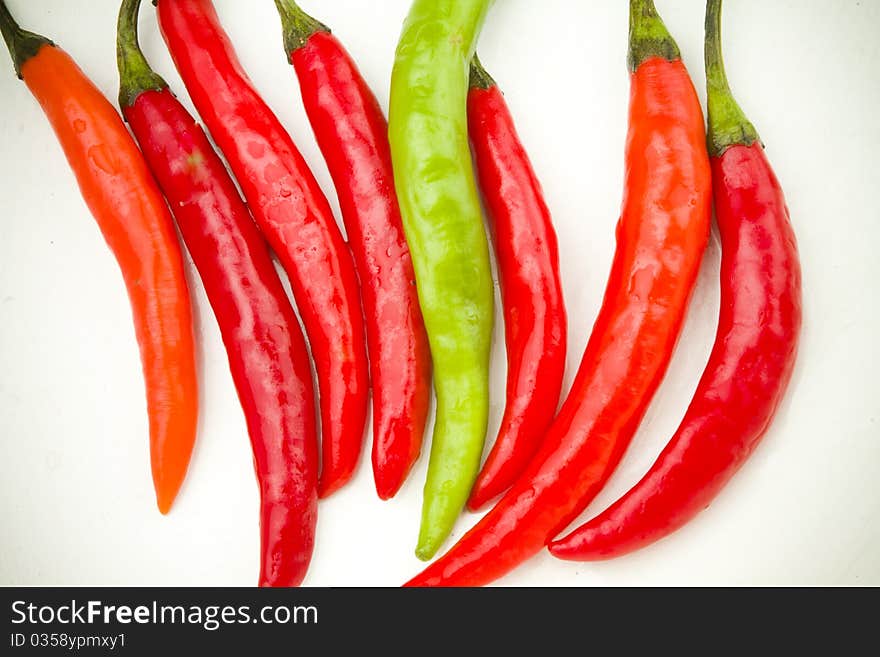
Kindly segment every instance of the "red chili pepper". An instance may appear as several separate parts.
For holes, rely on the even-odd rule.
[[[625,194],[617,234],[618,245],[602,306],[570,393],[532,462],[496,506],[446,554],[409,582],[409,586],[477,586],[498,578],[537,552],[584,509],[606,482],[622,456],[666,370],[680,330],[708,236],[711,199],[711,184],[702,113],[697,95],[672,37],[668,34],[650,0],[630,0],[630,47],[631,87]]]
[[[210,0],[160,0],[157,4],[161,31],[193,102],[236,177],[257,222],[290,278],[293,294],[303,320],[317,374],[322,428],[322,469],[319,482],[319,496],[326,497],[350,480],[357,465],[363,440],[369,385],[362,312],[354,263],[323,192],[290,137],[266,103],[259,96],[241,66]]]
[[[303,580],[311,557],[317,516],[317,448],[316,423],[311,374],[306,345],[295,314],[271,260],[269,250],[223,164],[201,128],[169,90],[165,81],[151,70],[138,45],[136,29],[140,0],[124,0],[120,9],[117,52],[120,72],[120,107],[170,205],[185,242],[197,268],[221,330],[235,387],[243,408],[251,440],[261,499],[261,586],[296,586]]]
[[[191,307],[180,245],[167,207],[142,155],[114,107],[67,53],[45,38],[21,29],[0,0],[0,27],[18,73],[42,107],[62,147],[86,203],[116,259],[127,288],[146,388],[152,474],[157,504],[161,513],[168,513],[186,475],[196,435],[198,412],[198,393]]]
[[[539,182],[518,136],[508,107],[500,90],[475,57],[472,62],[468,107],[469,134],[473,149],[477,174],[493,236],[501,289],[508,363],[506,407],[497,438],[474,486],[468,504],[475,511],[506,490],[522,472],[536,451],[557,409],[565,366],[567,322],[559,272],[557,239]]]
[[[707,35],[706,56],[709,110],[709,136],[716,214],[722,245],[721,286],[721,312],[713,351],[685,417],[674,436],[646,475],[610,508],[563,539],[550,544],[550,551],[559,558],[578,560],[608,559],[644,547],[675,531],[708,506],[753,451],[767,429],[788,384],[794,364],[801,322],[801,278],[796,243],[783,193],[762,148],[757,133],[731,96],[722,63],[720,37],[721,0],[709,0],[707,7]]]
[[[430,397],[431,375],[430,353],[414,281],[413,267],[403,230],[392,170],[387,123],[377,100],[343,46],[324,25],[307,15],[292,0],[275,0],[282,19],[285,48],[298,77],[303,103],[336,189],[360,282],[365,314],[373,394],[373,434],[372,463],[377,494],[384,500],[396,494],[420,453]]]

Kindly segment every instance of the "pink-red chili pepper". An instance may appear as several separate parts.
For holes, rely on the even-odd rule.
[[[293,0],[275,0],[282,20],[285,50],[297,76],[305,109],[335,186],[360,281],[365,315],[373,399],[373,431],[372,464],[377,494],[387,500],[396,494],[420,453],[430,397],[431,375],[430,351],[419,305],[412,262],[404,234],[393,178],[387,123],[377,100],[348,53],[327,27],[303,12]]]
[[[720,30],[721,0],[708,0],[706,20],[706,64],[708,87],[709,137],[716,215],[722,244],[721,309],[714,349],[684,419],[672,439],[645,476],[610,508],[563,539],[550,544],[550,551],[557,557],[574,560],[609,559],[644,547],[675,531],[708,506],[753,451],[768,428],[789,381],[794,366],[801,323],[801,276],[795,238],[781,187],[765,155],[756,131],[731,95],[723,67]]]
[[[0,27],[18,73],[42,107],[64,151],[82,195],[118,263],[127,289],[146,387],[152,474],[159,512],[167,514],[186,475],[196,435],[198,412],[198,393],[191,307],[181,251],[167,206],[141,154],[115,108],[69,56],[48,39],[21,29],[0,0]]]
[[[151,70],[137,43],[137,19],[140,0],[123,0],[119,15],[117,52],[120,75],[120,106],[171,207],[204,286],[222,334],[232,376],[246,418],[260,492],[261,563],[259,579],[260,586],[296,586],[303,580],[311,557],[317,517],[317,442],[315,408],[307,348],[295,314],[271,260],[269,250],[219,156],[215,152],[203,130],[170,91],[164,80]]]
[[[369,376],[358,284],[352,256],[333,217],[329,203],[296,146],[268,105],[261,99],[240,64],[210,0],[159,0],[157,5],[160,28],[191,99],[236,176],[255,219],[287,272],[308,339],[317,376],[322,431],[322,464],[318,490],[321,498],[331,494],[350,479],[357,465],[362,446],[368,399]]]
[[[666,370],[678,336],[708,237],[711,200],[711,184],[702,111],[694,88],[675,43],[658,16],[651,0],[630,0],[630,53],[631,89],[626,158],[625,196],[617,233],[617,247],[604,300],[570,392],[532,462],[495,507],[447,553],[407,584],[411,586],[477,586],[493,581],[533,555],[578,515],[601,489],[620,460]]]
[[[493,235],[503,306],[508,365],[506,407],[495,443],[474,485],[468,504],[475,511],[505,491],[522,472],[537,449],[557,409],[565,367],[567,322],[559,272],[557,239],[539,182],[518,136],[509,109],[499,88],[474,56],[472,61],[468,105],[469,135],[475,159],[475,168]]]

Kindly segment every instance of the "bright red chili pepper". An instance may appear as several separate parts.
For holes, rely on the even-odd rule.
[[[468,505],[474,511],[505,491],[522,472],[537,449],[557,409],[565,367],[567,322],[559,272],[557,239],[539,182],[517,134],[509,109],[499,88],[474,56],[468,99],[469,136],[472,144],[477,174],[492,232],[501,289],[508,363],[506,407],[497,438],[472,490]]]
[[[336,189],[360,282],[365,314],[373,398],[373,432],[372,463],[377,494],[387,500],[397,492],[420,453],[430,397],[431,375],[430,353],[415,286],[413,268],[403,229],[393,178],[387,123],[377,100],[346,50],[324,25],[307,15],[292,0],[276,0],[283,26],[285,48],[298,77],[303,103]]]
[[[711,183],[701,106],[676,45],[649,0],[630,0],[630,66],[632,71],[624,201],[617,232],[617,249],[602,305],[570,393],[532,462],[496,506],[446,554],[409,582],[409,586],[474,586],[491,582],[534,554],[580,513],[604,485],[622,456],[666,370],[680,330],[708,237],[711,199]]]
[[[721,309],[714,349],[681,426],[645,476],[606,511],[549,547],[556,557],[575,560],[608,559],[639,549],[675,531],[708,506],[753,451],[769,425],[788,384],[794,364],[801,321],[801,278],[796,243],[783,193],[762,148],[757,133],[732,98],[724,72],[720,44],[720,0],[709,0],[707,7],[707,70],[709,109],[709,136],[716,214],[722,245],[721,284]]]
[[[350,479],[357,465],[363,440],[369,384],[362,311],[354,262],[322,190],[290,137],[266,103],[259,96],[241,66],[210,0],[160,0],[157,4],[160,28],[179,72],[202,119],[232,168],[257,222],[289,276],[296,304],[303,320],[317,374],[322,430],[322,464],[318,496],[327,497]]]
[[[295,586],[303,580],[311,557],[317,516],[317,442],[315,409],[308,352],[298,322],[271,259],[269,250],[226,169],[201,128],[169,90],[166,83],[150,69],[139,48],[136,31],[139,0],[124,0],[120,10],[117,48],[120,71],[120,106],[172,209],[185,242],[197,268],[221,330],[233,379],[246,419],[252,445],[261,503],[261,586]]]

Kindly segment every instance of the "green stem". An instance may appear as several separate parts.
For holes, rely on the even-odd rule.
[[[634,72],[642,62],[652,57],[660,57],[670,61],[680,60],[680,50],[656,10],[653,0],[630,0],[629,54],[628,59],[629,70]]]
[[[283,37],[286,54],[290,56],[293,52],[304,46],[312,35],[319,32],[331,32],[328,27],[307,14],[292,0],[274,0],[282,22]]]
[[[167,88],[167,83],[151,69],[140,48],[138,38],[138,17],[141,0],[123,0],[119,13],[117,27],[117,62],[120,78],[119,104],[121,109],[132,106],[139,95],[145,91],[152,90],[160,91]]]
[[[477,88],[487,90],[497,85],[495,81],[483,67],[476,53],[473,54],[470,65],[470,73],[469,84],[470,88]]]
[[[751,145],[760,139],[755,127],[750,123],[732,95],[728,82],[723,62],[721,28],[722,0],[708,0],[705,21],[705,62],[708,98],[708,145],[710,156],[717,157],[733,145]]]
[[[44,45],[55,46],[53,42],[45,37],[22,29],[15,20],[9,11],[4,0],[0,0],[0,31],[11,55],[17,76],[21,79],[21,68],[25,62],[35,56]]]

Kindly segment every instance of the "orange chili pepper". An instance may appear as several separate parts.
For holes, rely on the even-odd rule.
[[[141,154],[113,106],[65,52],[45,38],[19,28],[2,0],[0,0],[0,27],[18,73],[42,107],[59,140],[87,204],[120,267],[130,300],[146,385],[153,479],[159,511],[167,513],[185,477],[194,443],[197,422],[198,400],[191,308],[181,252],[167,206]]]

